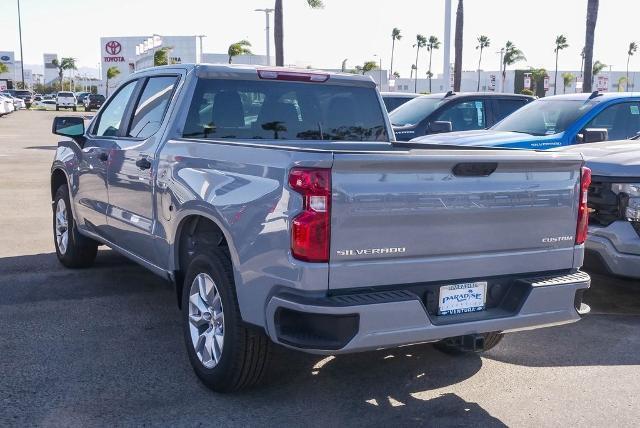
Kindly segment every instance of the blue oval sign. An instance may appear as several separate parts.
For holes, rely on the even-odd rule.
[[[5,61],[9,61],[10,59],[10,57],[6,55],[4,55],[0,57],[0,60]]]

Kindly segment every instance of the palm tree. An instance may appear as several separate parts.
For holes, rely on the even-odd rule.
[[[593,81],[597,75],[601,73],[607,66],[607,65],[598,60],[597,60],[593,63],[592,70],[592,79],[591,84],[593,84]]]
[[[428,40],[427,47],[428,52],[429,50],[429,65],[427,75],[429,79],[429,91],[431,94],[432,88],[432,78],[433,74],[431,70],[432,70],[432,54],[434,49],[439,49],[441,44],[441,43],[436,36],[430,36]]]
[[[458,0],[458,4],[456,14],[456,23],[454,43],[455,58],[454,61],[454,86],[453,90],[457,92],[460,91],[461,82],[462,64],[463,40],[463,25],[464,21],[463,6],[463,0]]]
[[[564,72],[561,76],[563,79],[563,93],[566,93],[566,89],[571,83],[575,78],[576,76],[569,72]]]
[[[241,55],[251,55],[252,51],[250,50],[251,44],[248,40],[241,40],[241,41],[231,44],[228,49],[228,63],[231,64],[233,57]]]
[[[414,72],[416,69],[416,65],[414,64],[411,65],[410,79],[414,78],[413,77]]]
[[[275,0],[274,13],[274,38],[276,57],[276,66],[284,66],[283,34],[283,4],[282,0]],[[325,4],[320,0],[306,0],[309,6],[314,9],[323,8]]]
[[[502,76],[503,82],[503,88],[504,86],[504,81],[506,78],[506,67],[512,65],[520,61],[526,60],[526,58],[521,50],[517,48],[513,42],[507,41],[504,48]]]
[[[554,51],[556,55],[555,67],[554,88],[554,96],[557,92],[557,81],[558,67],[558,63],[559,51],[569,47],[566,36],[562,35],[557,36],[555,42],[555,47]]]
[[[417,92],[417,79],[418,75],[417,68],[419,53],[420,48],[425,47],[427,42],[427,40],[425,36],[418,34],[416,36],[416,44],[413,45],[413,47],[416,47],[416,55],[415,68],[414,68],[416,71],[414,85],[414,92],[418,93]]]
[[[70,57],[66,57],[59,60],[56,58],[52,60],[52,64],[58,69],[58,76],[60,84],[60,90],[63,90],[63,86],[64,70],[77,70],[75,63],[75,58]]]
[[[532,87],[534,95],[537,95],[538,89],[538,84],[540,80],[545,80],[543,79],[547,76],[547,72],[546,69],[542,68],[534,68],[530,67],[531,78],[533,85],[533,87]]]
[[[628,86],[627,78],[625,76],[621,76],[618,80],[618,92],[623,92],[622,90],[623,86]]]
[[[106,78],[107,76],[106,83],[106,95],[108,98],[109,94],[109,81],[114,78],[118,76],[120,73],[119,67],[114,66],[107,68]]]
[[[401,77],[399,72],[398,71],[394,71],[392,75],[395,79],[399,79]]]
[[[0,74],[4,73],[8,73],[9,71],[9,70],[8,66],[4,63],[0,63]]]
[[[375,61],[367,61],[362,65],[364,66],[357,67],[361,72],[364,75],[366,72],[378,69],[378,63]]]
[[[347,69],[346,69],[348,58],[346,58],[342,61],[341,66],[341,70],[342,72],[346,72]]]
[[[629,64],[631,56],[633,56],[636,51],[637,51],[637,47],[638,47],[636,42],[632,42],[629,44],[628,51],[628,55],[626,71],[626,78],[625,80],[626,84],[626,88],[628,91],[629,83]]]
[[[391,36],[392,36],[392,49],[391,58],[390,73],[393,74],[393,66],[394,56],[395,42],[396,40],[400,41],[402,37],[401,32],[401,30],[397,28],[393,28]]]
[[[170,58],[170,51],[174,48],[166,46],[158,49],[154,52],[154,66],[169,65],[171,61]]]
[[[599,0],[588,0],[586,22],[585,45],[584,77],[583,82],[583,92],[588,93],[592,92],[593,74],[592,75],[593,67],[593,56],[594,36],[597,19],[599,4]]]
[[[487,36],[483,35],[482,35],[477,38],[478,44],[476,47],[476,50],[480,49],[479,50],[478,73],[477,91],[481,90],[480,89],[480,77],[481,65],[483,49],[489,47],[490,45],[490,40]]]

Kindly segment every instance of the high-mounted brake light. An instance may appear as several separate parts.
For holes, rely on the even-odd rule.
[[[582,244],[586,241],[588,230],[588,224],[589,216],[587,204],[587,200],[588,190],[591,183],[591,170],[587,167],[582,167],[581,171],[579,203],[576,236],[576,244]]]
[[[324,82],[328,80],[329,74],[319,73],[293,72],[289,71],[267,70],[258,70],[258,75],[260,79],[279,80],[291,81],[310,82]]]
[[[329,258],[330,237],[331,187],[331,170],[326,168],[292,168],[289,174],[288,183],[292,190],[302,195],[303,199],[303,211],[292,219],[291,234],[291,243],[292,255],[297,259],[309,262],[328,262]]]

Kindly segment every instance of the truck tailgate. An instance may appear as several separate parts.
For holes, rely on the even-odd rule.
[[[329,289],[377,286],[460,279],[570,269],[573,263],[580,180],[580,168],[583,162],[580,156],[549,152],[476,150],[419,150],[396,153],[335,153],[332,172],[331,245]]]

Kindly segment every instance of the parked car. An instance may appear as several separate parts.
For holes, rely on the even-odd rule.
[[[3,114],[8,114],[14,111],[15,111],[15,106],[12,98],[7,96],[0,93],[0,102],[3,106],[3,110],[6,112]]]
[[[89,112],[90,111],[99,109],[105,101],[105,96],[100,94],[90,94],[84,98],[84,103],[85,111]]]
[[[77,92],[75,94],[78,106],[79,105],[83,105],[84,103],[85,98],[91,93],[89,92]]]
[[[0,117],[9,114],[10,112],[3,98],[0,97]]]
[[[373,80],[367,76],[247,66],[182,64],[144,70],[128,76],[86,127],[82,116],[57,117],[52,125],[55,134],[74,139],[59,142],[51,170],[54,245],[59,262],[72,269],[93,264],[99,244],[105,244],[175,284],[189,361],[202,381],[214,390],[229,391],[255,384],[265,371],[271,342],[306,352],[332,354],[369,350],[430,341],[447,350],[478,351],[494,347],[505,332],[575,322],[590,309],[581,302],[582,292],[589,287],[589,276],[579,271],[587,228],[586,193],[590,177],[580,154],[486,149],[466,151],[444,147],[427,150],[397,143]]]
[[[17,110],[26,108],[26,103],[21,99],[13,96],[10,92],[6,91],[0,93],[11,100],[14,106],[14,110]]]
[[[34,104],[35,107],[42,108],[46,109],[46,110],[50,109],[54,110],[57,106],[56,101],[51,99],[43,99],[45,100],[36,101]]]
[[[33,100],[34,102],[38,101],[42,101],[43,100],[43,96],[39,94],[35,94]]]
[[[415,141],[432,144],[448,144],[476,146],[490,146],[532,149],[547,149],[576,144],[589,143],[607,140],[618,140],[633,137],[640,131],[640,93],[602,93],[594,92],[590,94],[571,94],[546,97],[529,104],[508,117],[488,130],[481,130],[464,133],[423,137]]]
[[[522,106],[534,100],[532,96],[496,93],[461,93],[457,94],[450,91],[445,94],[434,94],[421,96],[407,102],[389,113],[397,141],[407,141],[420,136],[437,133],[483,129],[488,128]]]
[[[590,267],[603,267],[612,274],[628,277],[640,278],[640,140],[632,140],[610,141],[577,145],[560,149],[564,152],[575,152],[583,155],[593,174],[588,196],[588,203],[590,214],[589,236],[586,245],[585,264]]]
[[[420,96],[420,94],[411,93],[395,92],[381,92],[382,99],[388,112],[390,112],[401,105],[415,98]]]
[[[57,112],[61,108],[71,108],[75,111],[77,111],[77,101],[75,95],[71,92],[58,92],[56,96],[56,108]]]
[[[32,104],[33,100],[33,94],[32,92],[28,90],[14,89],[10,89],[6,91],[8,92],[14,97],[21,99],[24,103],[25,107],[23,108],[30,108]]]

